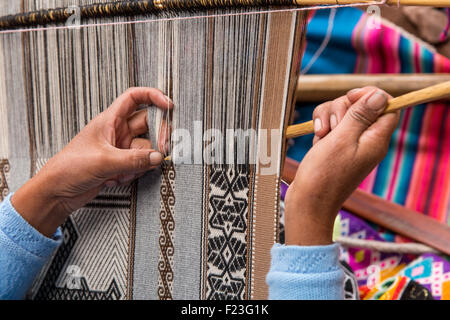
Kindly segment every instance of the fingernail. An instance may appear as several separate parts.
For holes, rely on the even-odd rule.
[[[376,90],[370,97],[367,101],[367,105],[370,109],[377,110],[384,109],[386,106],[387,100],[387,96],[380,90]]]
[[[361,91],[363,89],[361,88],[356,88],[351,90],[347,93],[350,94],[355,94]]]
[[[320,119],[318,118],[316,118],[314,122],[314,131],[316,132],[320,131],[322,127],[322,123]]]
[[[120,182],[123,184],[127,183],[135,179],[135,175],[127,175],[120,179]]]
[[[333,130],[337,125],[337,118],[335,114],[332,114],[330,117],[330,125]]]
[[[150,157],[150,161],[151,165],[160,165],[163,160],[163,155],[161,153],[157,152],[152,152],[149,157]]]

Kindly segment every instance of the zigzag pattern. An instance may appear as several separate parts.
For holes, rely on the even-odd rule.
[[[172,164],[162,166],[162,179],[160,191],[161,195],[160,202],[161,206],[160,215],[160,221],[161,225],[159,241],[160,252],[158,264],[159,277],[158,278],[158,296],[160,300],[172,300],[173,283],[174,275],[173,269],[174,243],[174,233],[175,229],[174,212],[175,198],[174,191],[176,174],[173,164]]]
[[[6,196],[7,196],[9,192],[8,181],[10,167],[9,162],[7,159],[0,159],[0,201],[3,201]]]

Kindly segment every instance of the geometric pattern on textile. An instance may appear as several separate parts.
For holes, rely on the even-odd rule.
[[[350,267],[346,262],[341,260],[342,261],[339,261],[341,269],[343,270],[345,275],[344,278],[344,290],[345,300],[358,300],[360,299],[359,294],[357,283],[355,276]]]
[[[9,193],[8,180],[10,168],[9,161],[6,159],[0,159],[0,201],[4,201],[3,200]]]
[[[356,248],[347,248],[341,247],[341,259],[349,265],[357,280],[361,299],[406,299],[411,300],[450,299],[450,264],[448,260],[435,254],[424,254],[419,256],[410,254],[388,253],[379,252],[375,250]],[[371,240],[396,242],[396,237],[380,229],[345,211],[340,210],[340,224],[339,228],[341,236]]]
[[[65,269],[65,267],[79,236],[70,217],[62,227],[64,238],[63,245],[59,248],[54,257],[41,284],[37,293],[34,298],[36,300],[117,300],[121,298],[121,293],[115,280],[113,278],[109,287],[103,292],[90,289],[86,278],[79,274],[79,269],[75,266],[71,266]],[[61,287],[56,286],[58,280],[65,270],[70,272],[66,272],[69,277],[64,280],[65,284]]]
[[[440,298],[442,300],[450,300],[450,265],[449,260],[434,254],[426,254],[421,256],[409,264],[402,272],[403,275],[412,279],[421,285],[430,290],[431,294],[436,298]]]
[[[434,300],[433,296],[428,289],[414,281],[410,279],[409,280],[407,284],[400,297],[400,300]]]
[[[245,166],[239,166],[210,167],[210,184],[208,226],[207,262],[208,270],[206,279],[207,285],[206,297],[208,300],[212,299],[229,300],[244,299],[247,265],[247,237],[249,182],[249,170]]]
[[[175,178],[176,176],[174,166],[171,164],[163,164],[162,171],[161,196],[161,201],[160,221],[161,225],[159,241],[160,250],[160,254],[158,266],[159,275],[158,288],[158,296],[160,300],[172,300],[173,280],[174,275],[173,270],[173,264],[174,248],[173,241],[175,226],[174,217],[173,219],[175,200],[174,192],[175,184]]]
[[[371,289],[365,287],[361,289],[361,298],[364,300],[429,300],[434,300],[432,295],[427,289],[416,282],[407,277],[399,275],[388,279],[378,284]]]

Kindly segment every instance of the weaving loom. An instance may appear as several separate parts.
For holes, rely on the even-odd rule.
[[[297,8],[302,4],[337,4],[328,0],[270,0],[210,2],[165,0],[150,1],[66,0],[51,1],[23,0],[0,6],[0,199],[17,189],[34,175],[94,117],[105,109],[126,89],[138,86],[159,88],[175,101],[173,114],[147,106],[150,131],[147,136],[155,143],[172,128],[170,160],[131,186],[105,189],[95,200],[73,214],[63,226],[64,242],[41,273],[29,293],[32,299],[267,299],[265,279],[270,263],[270,249],[278,237],[281,171],[286,149],[287,127],[292,117],[295,89],[300,68],[305,31],[307,8]],[[363,0],[356,5],[406,2],[421,5],[420,0],[369,1]],[[429,5],[446,2],[441,0],[430,0]],[[341,4],[356,3],[349,0],[341,0]]]
[[[191,145],[181,141],[184,152],[172,162],[148,174],[133,186],[106,189],[92,202],[72,215],[63,226],[64,242],[44,269],[29,294],[30,299],[265,299],[267,295],[265,278],[270,262],[270,249],[277,237],[280,175],[285,146],[282,136],[291,116],[296,82],[300,66],[306,12],[266,12],[268,4],[283,4],[283,1],[257,1],[259,14],[243,7],[197,10],[182,8],[187,2],[168,1],[170,10],[160,11],[161,2],[133,1],[100,4],[87,0],[78,2],[84,15],[82,28],[66,28],[62,22],[68,18],[52,8],[72,6],[73,1],[26,1],[9,2],[0,7],[0,27],[8,32],[0,33],[0,149],[1,195],[15,191],[73,138],[90,120],[109,106],[117,96],[130,87],[142,86],[159,88],[174,100],[175,107],[172,117],[173,130],[193,136],[201,134]],[[224,146],[209,158],[201,157],[211,147],[207,142],[218,132],[224,134],[229,130],[253,130],[256,134],[241,146],[232,138],[232,150]],[[161,122],[169,119],[168,113],[149,107],[149,137],[156,142],[161,132]],[[48,26],[41,29],[14,32],[14,28],[40,26]],[[266,141],[276,152],[265,150]],[[251,154],[257,155],[258,162],[252,161]],[[232,159],[226,164],[220,163],[221,159]]]

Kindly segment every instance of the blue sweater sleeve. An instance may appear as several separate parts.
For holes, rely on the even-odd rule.
[[[34,280],[37,275],[49,259],[54,251],[62,241],[62,236],[60,228],[51,239],[46,237],[41,234],[25,221],[19,213],[13,207],[10,200],[12,195],[9,195],[0,206],[0,299],[23,299]]]
[[[339,245],[335,244],[326,246],[287,246],[276,244],[271,251],[272,260],[270,270],[266,278],[269,288],[269,299],[280,300],[337,300],[344,299],[344,279],[345,275],[339,264]]]

